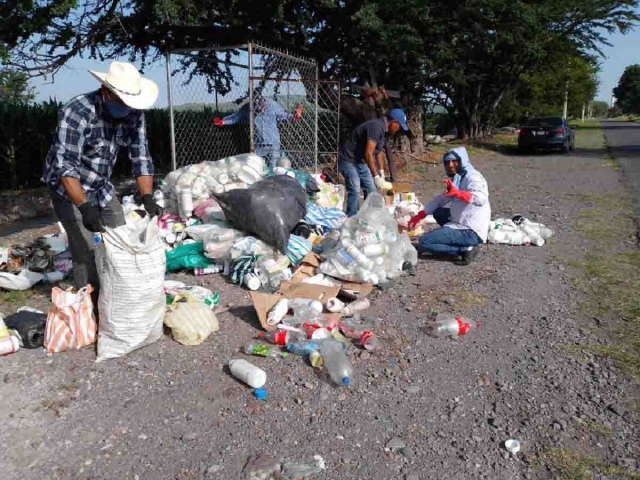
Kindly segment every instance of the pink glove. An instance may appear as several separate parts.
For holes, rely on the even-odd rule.
[[[293,120],[298,120],[302,117],[303,111],[303,107],[302,105],[298,105],[295,110],[293,116]]]
[[[414,229],[418,226],[416,225],[427,216],[426,212],[422,209],[420,212],[411,218],[407,225],[408,230],[411,231],[416,230]]]
[[[455,187],[450,179],[445,180],[446,190],[447,188],[445,195],[451,197],[456,198],[465,202],[466,203],[471,203],[472,199],[472,193],[467,191],[461,190]]]
[[[214,125],[218,127],[220,127],[225,125],[224,120],[223,120],[219,117],[214,117],[213,122]]]

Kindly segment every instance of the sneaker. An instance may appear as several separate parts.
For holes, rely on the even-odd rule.
[[[465,266],[470,264],[475,261],[480,252],[480,245],[475,247],[471,247],[466,251],[462,252],[460,260],[456,260],[455,262],[457,265],[461,265]]]

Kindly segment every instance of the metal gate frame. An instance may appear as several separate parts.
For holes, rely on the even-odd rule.
[[[189,89],[191,95],[183,105],[191,104],[190,98],[202,96],[202,90],[190,84],[194,79],[206,82],[205,101],[195,102],[208,112],[212,104],[206,100],[211,94],[215,93],[215,111],[219,113],[218,90],[212,86],[212,78],[194,75],[193,66],[185,62],[185,58],[203,62],[214,61],[226,68],[241,69],[237,75],[231,74],[232,84],[240,87],[241,91],[233,102],[238,103],[243,97],[245,79],[248,94],[249,128],[249,150],[255,153],[255,110],[250,108],[259,93],[264,98],[281,104],[280,89],[286,85],[287,106],[280,106],[286,111],[293,126],[285,129],[285,135],[279,123],[278,130],[283,147],[295,144],[296,148],[284,148],[292,161],[293,167],[318,173],[319,165],[336,164],[339,149],[340,91],[340,82],[318,80],[318,66],[315,61],[254,43],[242,45],[170,50],[166,54],[167,96],[168,100],[171,154],[172,166],[174,170],[185,165],[218,158],[188,158],[190,145],[203,154],[203,145],[215,137],[220,137],[220,132],[208,125],[198,124],[196,133],[189,134],[189,125],[183,125],[181,116],[194,114],[191,110],[177,109],[178,94]],[[286,107],[290,107],[291,89],[303,90],[297,95],[307,106],[301,119],[293,123]],[[233,150],[235,146],[221,147],[215,139],[213,148],[207,151],[225,152],[220,158],[246,152]],[[230,57],[241,55],[245,52],[247,62],[232,61]],[[181,62],[181,68],[177,70],[172,69],[172,61],[176,59]],[[182,81],[177,80],[188,71],[190,76]],[[219,58],[224,51],[226,59]],[[325,108],[320,109],[319,100]],[[222,96],[229,96],[229,91]]]

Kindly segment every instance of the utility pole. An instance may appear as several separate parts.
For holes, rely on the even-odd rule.
[[[583,124],[585,120],[585,113],[586,105],[587,104],[583,103],[582,108],[582,120]]]

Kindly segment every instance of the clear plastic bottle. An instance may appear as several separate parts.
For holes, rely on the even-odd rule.
[[[298,317],[308,317],[313,318],[319,314],[323,313],[323,307],[322,303],[318,301],[305,298],[297,298],[289,301],[289,309],[293,310],[294,315]]]
[[[499,229],[497,230],[490,230],[490,238],[493,243],[501,244],[505,244],[517,246],[522,245],[531,245],[531,239],[524,231],[520,230],[515,231]]]
[[[256,342],[251,342],[242,347],[245,354],[265,357],[278,358],[288,358],[288,353],[280,351],[277,347],[267,345]]]
[[[389,247],[385,243],[381,244],[371,244],[365,245],[362,249],[362,253],[368,257],[380,257],[386,255],[389,251]]]
[[[302,356],[309,355],[313,351],[319,349],[320,343],[319,341],[306,340],[302,340],[288,345],[287,344],[286,348],[289,353]]]
[[[276,330],[278,331],[266,332],[261,332],[258,334],[258,338],[266,341],[275,345],[287,345],[295,343],[307,339],[307,335],[303,332],[301,332],[290,330]]]
[[[435,322],[427,327],[429,334],[436,337],[457,336],[467,335],[470,331],[478,329],[482,327],[482,322],[478,322],[465,318],[446,313],[442,313],[437,315]]]
[[[369,351],[374,351],[382,349],[382,342],[373,333],[369,331],[364,331],[360,337],[359,342],[361,346],[365,349]]]
[[[334,383],[341,386],[348,386],[351,384],[352,372],[352,368],[343,346],[340,342],[333,340],[326,340],[321,343],[319,350],[324,362],[325,368]]]
[[[362,298],[350,304],[345,307],[342,311],[343,315],[349,317],[347,316],[352,316],[357,312],[366,309],[370,307],[370,301],[366,298]]]
[[[372,270],[375,265],[371,259],[370,259],[363,253],[354,245],[352,245],[345,250],[357,263],[360,266],[366,270]]]

